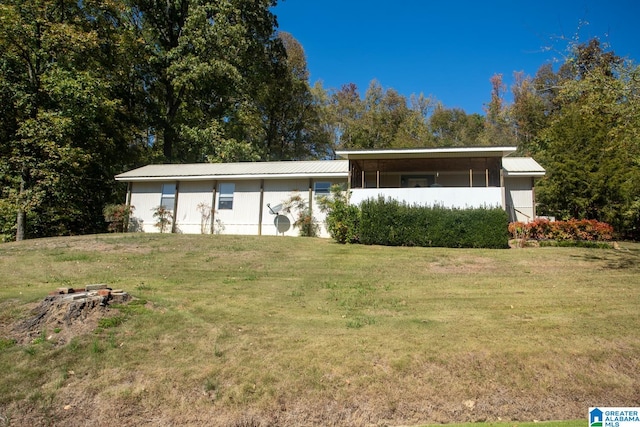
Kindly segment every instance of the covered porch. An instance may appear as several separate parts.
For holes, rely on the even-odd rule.
[[[367,199],[380,197],[391,198],[411,204],[460,208],[471,207],[505,207],[505,200],[502,158],[516,150],[512,147],[476,147],[472,148],[444,148],[338,152],[349,161],[349,173],[348,182],[351,193],[351,202],[357,204]]]
[[[455,187],[501,187],[501,158],[482,157],[482,158],[450,158],[428,159],[379,159],[375,160],[363,159],[354,159],[349,162],[349,184],[351,189],[378,188],[400,188]]]

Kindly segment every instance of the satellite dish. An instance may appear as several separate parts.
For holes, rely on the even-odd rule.
[[[274,222],[276,229],[276,234],[283,234],[288,231],[291,227],[291,223],[288,217],[279,213],[283,210],[283,204],[279,204],[272,207],[269,203],[266,204],[271,214],[275,215]]]
[[[278,215],[280,211],[282,211],[283,206],[282,204],[278,204],[278,205],[272,207],[269,203],[267,203],[267,207],[268,207],[271,213],[271,214]]]
[[[288,217],[284,215],[277,214],[274,219],[274,224],[278,233],[284,234],[286,232],[290,229],[291,225],[290,221]]]

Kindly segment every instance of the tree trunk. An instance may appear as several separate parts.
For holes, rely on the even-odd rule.
[[[19,196],[18,199],[18,208],[16,222],[16,241],[20,241],[24,240],[25,233],[26,217],[26,212],[24,208],[24,204],[25,180],[23,176],[21,179]]]
[[[170,162],[173,160],[173,151],[174,143],[176,139],[176,133],[171,124],[166,123],[164,128],[163,135],[163,153],[165,161]]]

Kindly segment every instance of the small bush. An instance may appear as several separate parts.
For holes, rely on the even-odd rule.
[[[0,243],[16,240],[16,224],[17,206],[11,200],[0,198]]]
[[[331,237],[337,242],[342,244],[359,242],[359,237],[358,232],[360,220],[360,211],[357,206],[353,206],[349,204],[349,194],[345,191],[341,185],[333,185],[330,190],[330,196],[323,197],[319,200],[319,204],[322,211],[326,213],[326,221],[327,229]]]
[[[173,217],[172,212],[165,207],[161,205],[153,209],[154,213],[153,212],[153,216],[157,221],[155,227],[159,229],[160,233],[164,233],[168,226],[171,233],[171,224]]]
[[[293,226],[299,230],[299,236],[304,237],[317,237],[319,233],[319,227],[305,199],[303,199],[299,192],[295,191],[287,200],[283,202],[283,212],[296,216]]]
[[[520,239],[550,240],[561,241],[612,241],[614,232],[612,225],[594,220],[579,220],[573,219],[565,221],[550,221],[546,219],[540,218],[528,223],[516,222],[509,224],[509,232],[513,238]]]
[[[109,223],[108,228],[109,232],[123,232],[127,231],[127,228],[131,215],[135,208],[132,206],[124,204],[107,204],[103,210],[103,214],[105,221]]]

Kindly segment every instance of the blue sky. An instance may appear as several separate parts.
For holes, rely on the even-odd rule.
[[[489,80],[493,74],[501,73],[510,88],[515,70],[532,76],[543,63],[561,59],[567,47],[567,39],[579,34],[581,42],[596,36],[619,55],[640,63],[640,0],[528,1],[459,2],[419,0],[382,1],[378,0],[280,0],[273,11],[278,17],[279,29],[290,33],[301,43],[306,53],[311,83],[321,80],[325,88],[340,88],[343,84],[355,83],[363,96],[371,80],[376,79],[386,89],[391,88],[408,97],[412,94],[432,95],[449,108],[462,108],[468,113],[484,113],[483,106],[489,101],[491,88]]]

